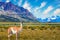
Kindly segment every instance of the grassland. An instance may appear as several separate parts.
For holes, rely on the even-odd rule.
[[[18,40],[60,40],[60,24],[59,26],[60,23],[23,23],[23,29],[18,38]],[[19,23],[20,22],[0,22],[0,40],[8,40],[7,35],[7,29],[11,26],[18,26],[16,27],[20,26]],[[11,40],[15,40],[15,35],[12,35],[11,38]]]

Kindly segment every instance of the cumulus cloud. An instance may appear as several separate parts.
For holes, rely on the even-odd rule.
[[[53,19],[51,20],[57,19],[55,17],[50,19]]]
[[[19,7],[22,3],[22,0],[19,0],[18,5]]]
[[[48,14],[53,8],[54,7],[50,6],[42,13],[44,14]]]
[[[59,15],[60,13],[60,9],[56,9],[54,12],[54,15]]]
[[[40,6],[35,7],[33,10],[35,16],[37,16],[37,18],[42,17],[43,20],[45,18],[41,15],[43,15],[41,11],[41,7],[42,8],[46,6],[46,2],[42,2]]]
[[[11,1],[10,0],[6,0],[7,3]]]
[[[53,11],[53,7],[52,6],[48,6],[48,8],[43,11],[41,15],[43,16],[39,16],[43,19],[47,18],[52,15],[49,14],[52,9]]]
[[[35,8],[35,11],[41,10],[39,9],[45,7],[46,3],[47,2],[42,2],[40,6]]]
[[[30,12],[31,10],[31,5],[26,1],[23,6],[23,8],[28,9]]]
[[[33,11],[35,14],[39,14],[40,15],[39,13],[41,13],[41,9],[40,11],[41,8],[45,7],[46,3],[47,2],[42,2],[40,6],[34,8]],[[37,17],[39,17],[38,15]],[[39,0],[37,0],[37,1],[38,1]]]
[[[45,7],[46,3],[47,2],[42,2],[40,6],[39,7],[35,7],[34,10],[34,12],[39,14],[40,12],[40,8],[41,8]]]
[[[41,8],[45,7],[46,3],[47,2],[42,2],[40,8]]]

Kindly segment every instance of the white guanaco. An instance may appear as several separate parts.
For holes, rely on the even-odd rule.
[[[18,32],[19,34],[22,30],[22,21],[20,24],[20,27],[15,27],[17,26],[11,27],[9,27],[8,30],[8,40],[10,40],[10,36],[12,36],[12,34],[16,34],[16,40],[17,40]]]

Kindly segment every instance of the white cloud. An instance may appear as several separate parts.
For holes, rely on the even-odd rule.
[[[53,8],[54,7],[50,6],[42,13],[44,14],[48,14]]]
[[[48,6],[47,10],[46,8],[44,12],[43,10],[42,17],[43,19],[47,18],[52,15],[49,14],[49,12],[54,8],[52,6]]]
[[[54,12],[54,15],[59,15],[60,13],[60,9],[56,9]]]
[[[19,7],[22,3],[22,0],[19,0],[18,5]]]
[[[45,7],[46,3],[47,2],[43,2],[42,1],[41,6],[37,7],[36,6],[33,10],[34,15],[38,18],[42,18],[43,19],[47,18],[52,15],[48,14],[51,13],[49,12],[53,10],[53,6],[48,6],[47,9],[46,9],[42,12],[41,13],[41,8]],[[49,21],[49,20],[48,19],[48,21]]]
[[[52,6],[48,6],[48,8],[43,11],[40,15],[41,18],[44,19],[50,17],[48,16],[52,16],[48,13],[54,8]]]
[[[40,8],[43,8],[46,4],[46,2],[42,2]]]
[[[34,17],[35,15],[38,19],[40,16],[39,12],[40,13],[41,13],[40,8],[41,8],[45,7],[46,3],[47,2],[42,2],[40,6],[33,8],[32,7],[27,1],[23,4],[23,8],[27,9],[34,14]],[[37,1],[39,0],[35,0]]]
[[[10,0],[6,0],[7,3],[11,1]]]
[[[53,20],[57,18],[51,18]]]
[[[28,9],[31,13],[31,5],[26,1],[23,6],[23,8]]]
[[[46,3],[47,2],[42,2],[40,6],[35,8],[35,11],[41,10],[39,9],[45,7]]]
[[[34,8],[33,11],[34,14],[38,16],[36,17],[41,17],[39,16],[41,12],[41,10],[40,9],[44,7],[45,7],[46,3],[47,2],[42,2],[40,6]],[[35,0],[37,1],[39,0]]]

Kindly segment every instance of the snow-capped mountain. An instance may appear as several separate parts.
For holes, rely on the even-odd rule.
[[[37,21],[35,17],[33,16],[31,12],[30,12],[26,9],[25,9],[22,7],[20,7],[11,3],[11,2],[6,3],[4,2],[0,2],[0,21],[18,21],[31,22],[36,22]]]
[[[42,18],[38,18],[36,19],[40,22],[60,22],[60,16],[51,16],[51,17],[43,19]]]

